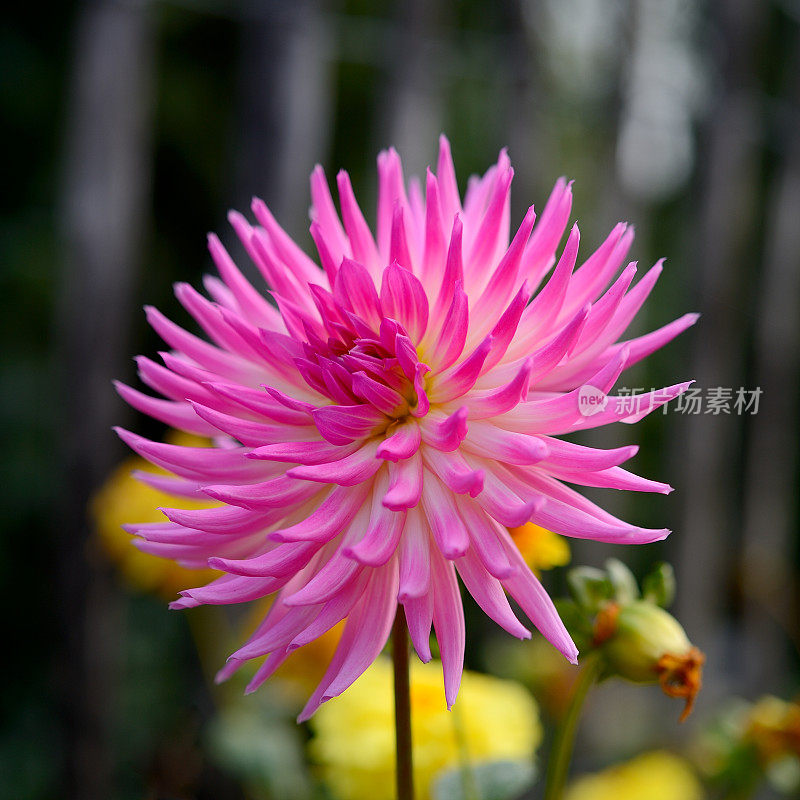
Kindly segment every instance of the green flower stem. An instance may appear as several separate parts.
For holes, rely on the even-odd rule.
[[[402,607],[398,607],[393,627],[392,638],[392,647],[394,674],[395,724],[396,738],[396,774],[397,800],[414,800],[411,724],[411,708],[409,662],[409,649],[406,620]]]
[[[600,654],[596,651],[589,654],[579,675],[568,709],[557,730],[548,762],[544,800],[562,800],[572,756],[576,731],[586,696],[599,677],[602,661]]]

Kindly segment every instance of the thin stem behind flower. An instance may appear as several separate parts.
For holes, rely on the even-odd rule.
[[[562,800],[571,762],[576,731],[586,696],[597,680],[603,662],[598,652],[592,652],[586,659],[576,684],[568,709],[557,730],[548,762],[544,800]]]
[[[406,620],[402,608],[398,607],[395,618],[392,635],[392,651],[394,675],[395,722],[396,740],[396,772],[397,800],[414,800],[412,749],[411,724],[411,708],[409,662],[409,649]]]

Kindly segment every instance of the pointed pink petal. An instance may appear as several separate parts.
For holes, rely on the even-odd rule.
[[[411,640],[418,655],[423,663],[427,663],[431,660],[430,635],[433,617],[433,594],[429,592],[418,598],[407,598],[403,603],[404,611]]]
[[[440,190],[441,217],[446,220],[452,219],[455,214],[461,213],[461,204],[449,142],[445,136],[441,135],[439,139],[439,154],[437,168],[437,174]]]
[[[428,357],[428,362],[438,370],[444,370],[453,365],[463,352],[469,330],[469,320],[468,299],[459,280],[454,287],[451,304],[448,310],[441,327],[441,333],[433,344],[433,348]]]
[[[414,507],[408,511],[403,535],[400,540],[398,553],[399,571],[399,584],[398,599],[401,604],[412,598],[421,598],[429,592],[431,584],[431,545],[429,529],[420,509]]]
[[[270,539],[280,542],[328,542],[349,526],[367,495],[369,487],[359,486],[354,488],[339,487],[332,490],[319,505],[317,509],[295,524],[275,531],[270,534]]]
[[[312,412],[313,418],[319,432],[326,440],[333,444],[342,445],[348,444],[357,439],[365,438],[380,432],[381,427],[386,425],[387,417],[372,406],[365,405],[345,406],[330,405],[318,408]]]
[[[491,335],[485,338],[466,359],[459,364],[436,374],[428,393],[431,403],[441,403],[451,400],[464,394],[474,386],[492,347],[492,339]]]
[[[577,664],[578,651],[567,630],[560,618],[551,599],[520,555],[509,536],[506,541],[506,549],[517,569],[514,574],[503,581],[504,587],[519,605],[525,614],[550,643],[564,655],[570,663]]]
[[[395,511],[400,511],[416,506],[419,502],[423,486],[423,473],[422,460],[418,451],[410,458],[395,463],[389,462],[389,488],[383,499],[384,506]]]
[[[448,559],[459,558],[465,554],[469,546],[468,535],[463,522],[459,515],[452,495],[431,472],[426,472],[423,486],[422,499],[422,509],[437,545],[442,554]]]
[[[391,434],[380,443],[376,453],[377,457],[394,462],[409,458],[417,452],[421,443],[421,435],[419,425],[415,422],[409,421],[390,428]]]
[[[345,555],[365,565],[374,567],[384,565],[396,550],[405,525],[406,511],[394,511],[386,508],[382,501],[388,487],[388,477],[382,473],[376,480],[372,495],[369,521],[366,532],[359,542],[345,550]]]
[[[405,269],[395,260],[383,273],[380,297],[381,306],[385,315],[396,320],[407,330],[412,343],[416,344],[420,342],[428,324],[428,300],[422,284],[408,269]]]
[[[315,465],[305,465],[291,468],[286,473],[287,477],[330,484],[337,484],[341,486],[354,486],[370,479],[382,465],[383,461],[376,457],[378,441],[372,440],[353,453],[339,460]]]
[[[449,709],[456,700],[462,676],[465,644],[465,625],[463,607],[453,564],[446,561],[434,551],[431,560],[431,566],[433,585],[433,623],[440,651],[443,669],[446,701]]]
[[[346,233],[351,246],[353,259],[362,264],[374,275],[380,266],[377,246],[355,198],[349,176],[345,171],[340,171],[337,175],[337,184],[339,192],[342,216]]]
[[[509,604],[500,581],[488,574],[476,555],[471,550],[455,562],[455,566],[467,590],[484,612],[507,632],[520,639],[531,639],[530,631],[522,625],[513,612]]]

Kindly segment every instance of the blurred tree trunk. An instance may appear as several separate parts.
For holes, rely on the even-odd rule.
[[[541,119],[547,115],[547,94],[541,91],[541,67],[537,52],[537,35],[542,24],[542,4],[530,4],[520,0],[505,0],[504,6],[509,32],[509,45],[505,58],[508,72],[505,127],[510,155],[515,167],[514,190],[512,197],[512,220],[519,220],[536,198],[537,210],[542,209],[550,178],[543,167],[544,157]]]
[[[747,323],[745,281],[756,233],[754,223],[758,218],[759,114],[755,67],[757,63],[756,47],[766,6],[746,0],[716,0],[709,5],[713,29],[716,69],[720,84],[709,108],[700,155],[701,200],[697,212],[695,278],[699,291],[699,309],[704,313],[693,340],[694,350],[690,372],[704,392],[710,387],[738,387],[743,384]],[[682,475],[680,496],[685,504],[682,524],[675,541],[678,549],[678,612],[694,641],[709,653],[710,662],[720,664],[725,646],[725,616],[730,600],[732,570],[740,523],[739,460],[741,421],[735,414],[714,416],[684,414],[676,426]]]
[[[235,169],[237,207],[246,211],[254,194],[262,197],[288,232],[302,241],[307,238],[309,197],[308,178],[315,164],[326,159],[333,127],[331,116],[333,94],[330,43],[322,13],[323,0],[272,0],[268,2],[249,2],[244,6],[246,17],[242,30],[242,44],[237,121],[239,127]]]
[[[800,138],[797,133],[800,116],[800,39],[796,36],[788,73],[791,82],[787,94],[790,100],[780,141],[783,156],[767,201],[764,257],[756,321],[753,384],[763,390],[758,414],[750,418],[744,493],[744,534],[740,570],[744,592],[745,676],[749,689],[781,692],[786,675],[787,634],[798,646],[798,611],[797,578],[793,566],[797,515],[798,445],[800,433],[796,414],[800,397],[800,317],[797,310],[800,303]]]
[[[442,88],[442,59],[436,49],[437,37],[441,37],[444,10],[449,5],[439,0],[409,0],[398,4],[399,12],[394,33],[389,42],[384,64],[389,72],[385,85],[385,95],[381,98],[383,118],[379,124],[380,148],[393,145],[402,157],[406,178],[415,174],[421,177],[424,192],[425,166],[435,164],[438,137],[444,123]]]
[[[57,667],[63,704],[64,787],[60,797],[87,800],[107,800],[112,797],[109,743],[115,641],[114,594],[102,567],[92,563],[86,509],[90,495],[107,474],[117,454],[109,427],[121,417],[121,406],[110,384],[111,377],[128,372],[127,346],[132,315],[132,286],[140,250],[150,173],[150,120],[152,97],[153,33],[146,0],[119,2],[98,0],[82,7],[77,22],[65,151],[65,170],[61,201],[61,219],[64,257],[56,325],[56,345],[60,382],[57,394],[60,411],[62,490],[56,532],[61,626],[63,651]]]

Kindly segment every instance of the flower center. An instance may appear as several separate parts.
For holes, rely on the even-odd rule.
[[[387,426],[410,415],[422,418],[428,411],[426,375],[431,371],[420,359],[416,349],[402,326],[390,319],[382,320],[378,331],[373,330],[357,317],[351,315],[351,327],[337,326],[336,335],[324,340],[311,335],[304,344],[305,358],[295,361],[307,383],[339,405],[371,405],[388,417]]]

